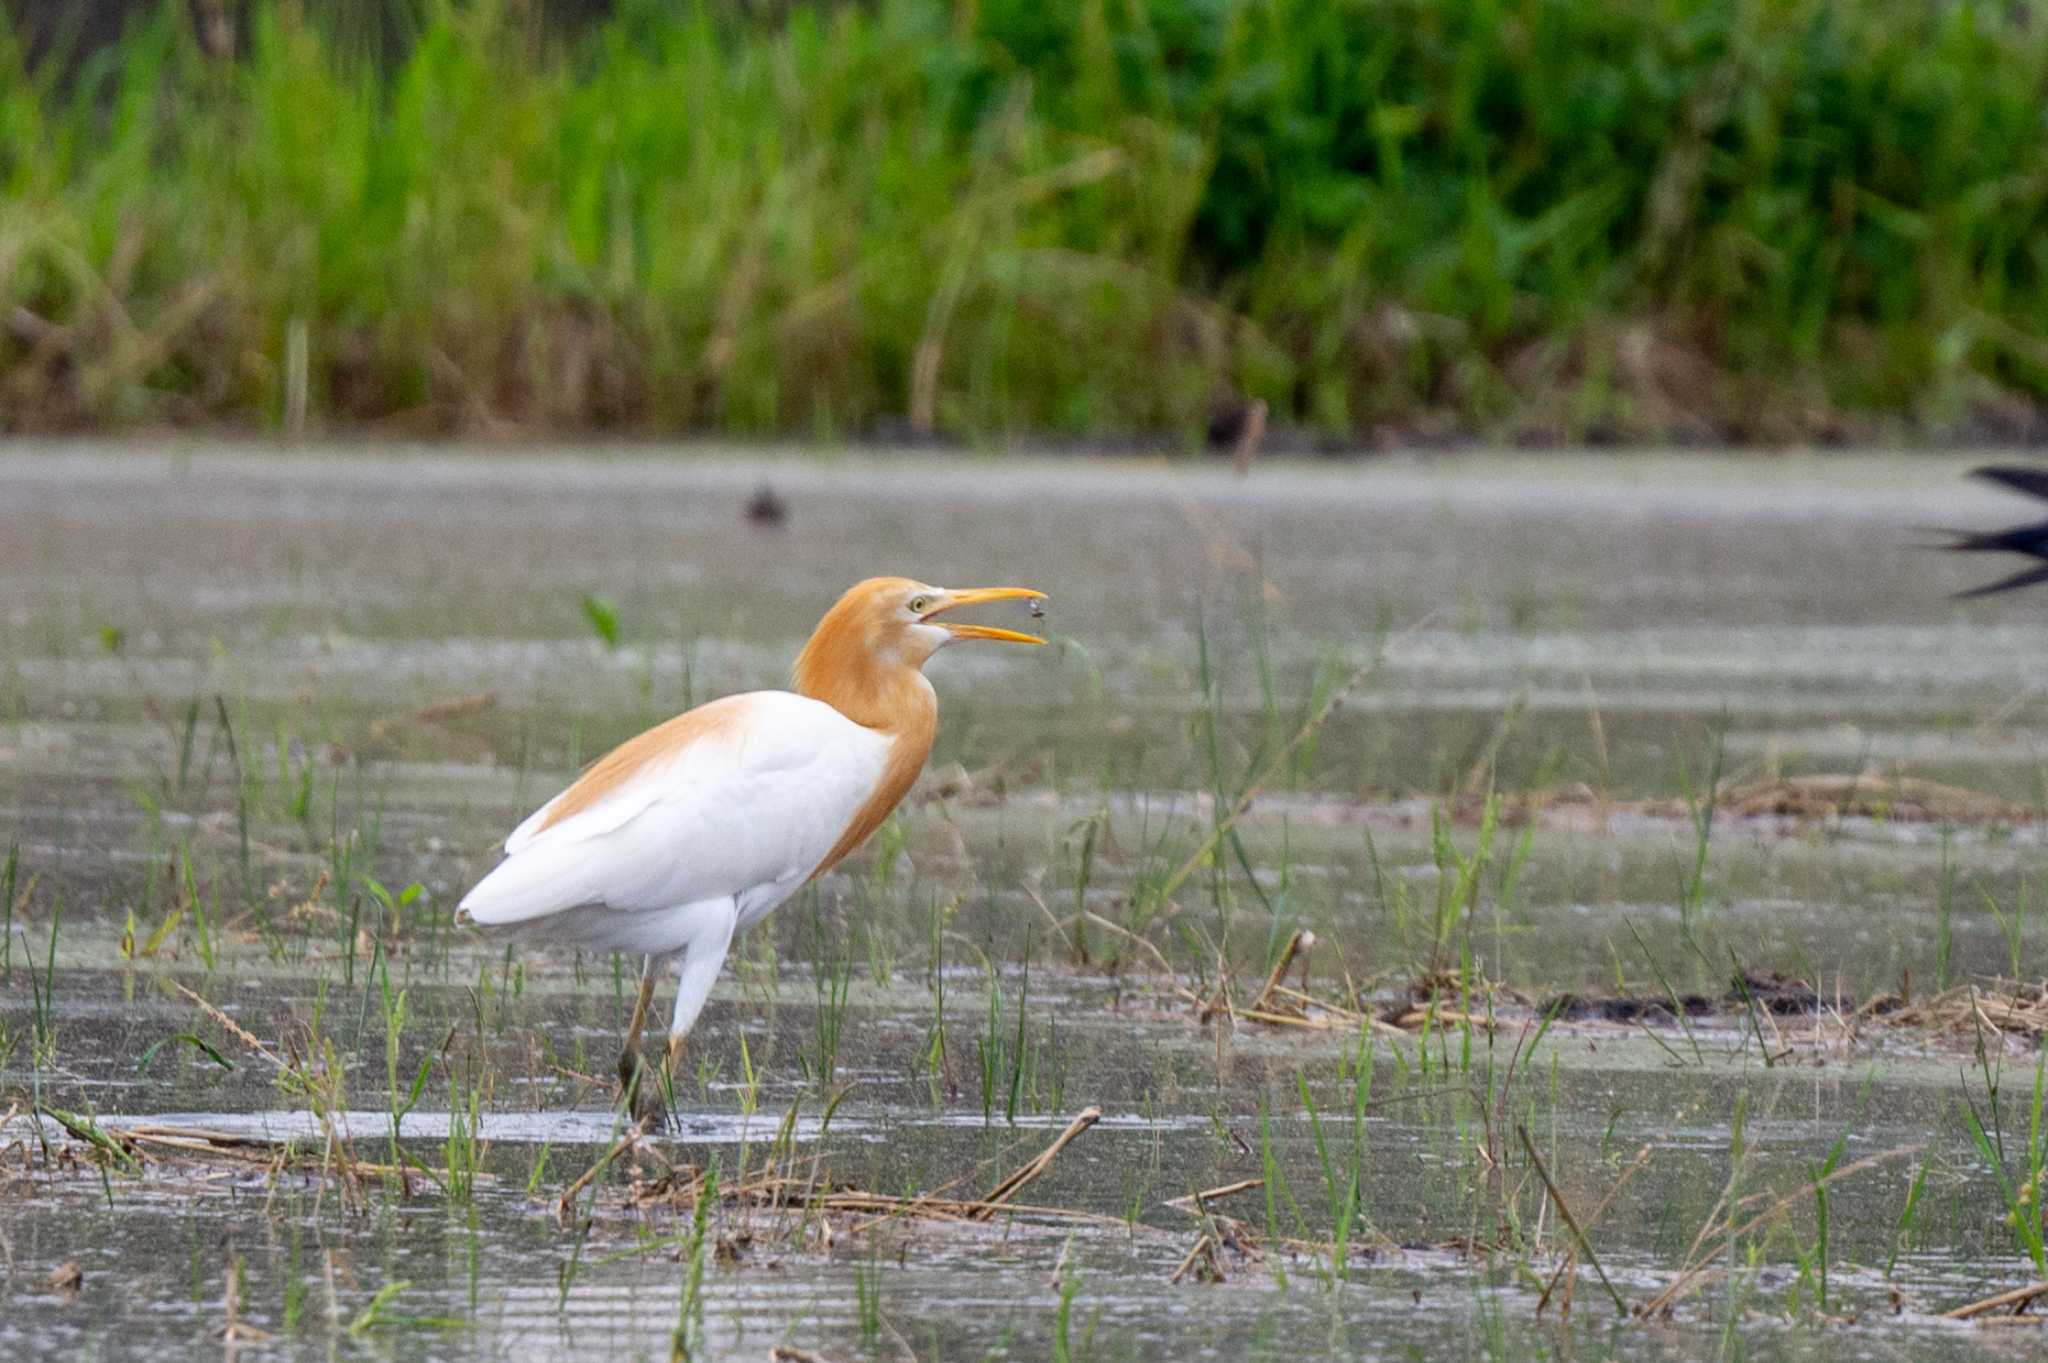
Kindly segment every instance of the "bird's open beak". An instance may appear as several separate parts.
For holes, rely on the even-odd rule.
[[[918,618],[923,622],[960,607],[1002,600],[1044,600],[1046,593],[1017,586],[950,590],[942,603]],[[977,625],[948,623],[941,626],[950,632],[956,640],[973,639],[1042,645],[1046,640],[1033,635],[1001,628]]]

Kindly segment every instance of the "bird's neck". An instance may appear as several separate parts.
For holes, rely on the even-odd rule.
[[[843,651],[821,647],[815,638],[799,658],[794,675],[797,693],[829,704],[856,724],[929,745],[936,726],[936,694],[919,669],[898,663],[878,663],[867,657],[846,657]]]
[[[936,695],[919,667],[910,665],[884,641],[836,608],[822,621],[798,657],[793,674],[797,693],[828,704],[855,723],[891,739],[874,787],[834,846],[811,874],[821,874],[862,843],[885,820],[915,782],[930,753],[937,727]]]
[[[891,737],[873,787],[824,859],[813,869],[812,876],[822,874],[863,843],[879,827],[913,787],[932,749],[937,717],[936,700],[928,681],[919,672],[909,669],[914,697],[903,695],[875,714],[887,714],[887,721],[866,725]],[[876,705],[872,695],[840,693],[840,698],[803,691],[814,698],[827,701],[858,722],[863,705]]]
[[[915,668],[834,669],[818,666],[809,647],[797,665],[796,688],[800,694],[827,703],[857,723],[891,738],[872,791],[812,875],[821,875],[857,847],[880,826],[915,783],[931,751],[937,724],[936,696],[927,679]]]

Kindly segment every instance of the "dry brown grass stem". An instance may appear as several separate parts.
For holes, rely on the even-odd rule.
[[[1312,932],[1298,928],[1293,932],[1259,992],[1254,998],[1248,1011],[1274,1011],[1272,1000],[1276,990],[1280,988],[1284,977],[1300,952],[1315,945],[1316,939]],[[1299,990],[1288,992],[1298,994]]]
[[[1654,1147],[1647,1144],[1639,1148],[1633,1160],[1609,1186],[1605,1194],[1584,1222],[1588,1229],[1597,1227],[1620,1192],[1648,1163]],[[1540,1316],[1550,1300],[1560,1281],[1574,1266],[1576,1259],[1576,1250],[1562,1259],[1548,1281],[1535,1311]],[[1572,1295],[1568,1286],[1562,1311],[1568,1315]]]
[[[248,1165],[275,1177],[295,1164],[325,1172],[339,1172],[352,1179],[404,1177],[424,1171],[422,1166],[384,1164],[358,1159],[345,1151],[331,1153],[293,1152],[292,1139],[161,1123],[138,1123],[100,1128],[105,1136],[138,1160],[164,1166],[168,1154]],[[473,1175],[478,1182],[496,1182],[497,1175],[479,1171]],[[449,1171],[423,1168],[428,1175],[446,1179]]]
[[[1091,911],[1085,911],[1080,916],[1090,923],[1115,933],[1149,952],[1158,968],[1160,974],[1170,982],[1171,988],[1187,1002],[1196,1004],[1200,1000],[1195,993],[1179,983],[1178,973],[1168,962],[1158,947],[1149,940],[1106,918]]]
[[[177,980],[170,980],[172,987],[196,1004],[209,1018],[243,1043],[245,1047],[280,1071],[289,1068],[288,1064],[273,1053],[257,1038],[242,1027],[220,1009]]]
[[[414,720],[425,723],[435,723],[482,713],[494,707],[496,703],[495,693],[482,692],[430,704],[415,711]]]
[[[1517,1134],[1533,1168],[1542,1182],[1553,1204],[1572,1235],[1579,1251],[1592,1268],[1619,1313],[1626,1315],[1628,1307],[1600,1264],[1587,1236],[1578,1223],[1539,1155],[1525,1125],[1517,1123]]]
[[[641,1209],[664,1206],[681,1214],[693,1210],[699,1198],[712,1194],[724,1205],[763,1211],[801,1210],[869,1218],[848,1228],[858,1234],[884,1221],[924,1221],[965,1225],[991,1220],[997,1213],[1008,1212],[1044,1220],[1129,1230],[1129,1222],[1123,1218],[1076,1209],[1015,1202],[995,1204],[976,1199],[947,1198],[931,1194],[893,1195],[858,1188],[825,1186],[815,1178],[765,1170],[748,1179],[712,1190],[705,1171],[683,1166],[675,1179],[659,1181],[633,1193],[628,1205]]]
[[[1169,1278],[1170,1283],[1177,1284],[1192,1270],[1200,1267],[1199,1275],[1204,1281],[1221,1282],[1225,1279],[1214,1239],[1206,1231],[1201,1233]]]
[[[1648,1318],[1665,1314],[1717,1267],[1708,1260],[1707,1242],[1746,1235],[1808,1199],[1818,1189],[1885,1164],[1922,1154],[1925,1144],[1916,1144],[1874,1154],[1838,1167],[1821,1179],[1811,1180],[1788,1193],[1773,1198],[1769,1193],[1752,1194],[1729,1205],[1725,1189],[1700,1229],[1681,1268],[1665,1288],[1636,1309],[1637,1316]],[[1761,1206],[1752,1215],[1743,1214]]]
[[[1262,1258],[1267,1251],[1275,1249],[1308,1258],[1321,1258],[1334,1265],[1338,1248],[1334,1242],[1262,1235],[1244,1221],[1217,1213],[1209,1203],[1266,1186],[1263,1178],[1249,1178],[1165,1201],[1165,1206],[1197,1218],[1202,1224],[1202,1236],[1171,1280],[1178,1281],[1199,1255],[1206,1240],[1212,1259],[1217,1249],[1230,1247],[1255,1260]],[[1382,1239],[1378,1247],[1390,1249],[1395,1247]],[[1221,1268],[1219,1260],[1211,1265],[1219,1275]]]
[[[1988,985],[1969,984],[1953,988],[1920,1003],[1903,1003],[1888,995],[1870,1001],[1854,1015],[1856,1021],[1892,1026],[1923,1027],[1942,1034],[1975,1033],[1980,1029],[1998,1037],[2014,1035],[2036,1040],[2048,1035],[2048,982],[2030,985],[1995,980]]]
[[[1194,1212],[1198,1208],[1205,1208],[1208,1202],[1261,1188],[1265,1183],[1264,1178],[1249,1178],[1177,1198],[1168,1200],[1164,1205],[1180,1210]]]
[[[1017,1193],[1041,1176],[1072,1141],[1101,1119],[1100,1109],[1091,1106],[1075,1116],[1045,1149],[1005,1178],[983,1198],[952,1198],[939,1194],[963,1180],[957,1178],[937,1192],[902,1196],[828,1185],[814,1172],[799,1176],[771,1165],[731,1183],[713,1187],[705,1170],[670,1165],[663,1176],[629,1194],[628,1204],[637,1208],[664,1206],[678,1212],[692,1211],[701,1197],[710,1196],[729,1206],[774,1212],[798,1208],[810,1213],[835,1213],[869,1218],[851,1228],[857,1234],[884,1220],[912,1220],[963,1223],[989,1222],[1004,1211],[1071,1223],[1130,1228],[1127,1220],[1097,1213],[1014,1202]],[[637,1130],[622,1137],[563,1197],[560,1206],[565,1210],[576,1195],[640,1138]]]
[[[1091,1106],[1077,1114],[1051,1145],[992,1189],[972,1215],[972,1219],[983,1220],[991,1219],[999,1208],[1017,1193],[1041,1176],[1065,1147],[1101,1119],[1100,1107]]]
[[[1763,779],[1724,787],[1716,802],[1719,810],[1745,817],[1777,816],[1810,819],[1850,816],[1912,822],[1955,823],[2030,823],[2035,816],[2027,807],[1964,788],[1907,776],[1888,776],[1879,771],[1869,770],[1854,774],[1828,773]],[[1683,812],[1675,802],[1651,801],[1643,806],[1644,812],[1654,812],[1668,804]]]
[[[2002,1292],[1952,1309],[1943,1313],[1943,1319],[1962,1320],[1974,1319],[1994,1311],[2008,1310],[2007,1320],[2021,1316],[2036,1299],[2048,1293],[2048,1281],[2037,1281],[2021,1287]],[[2048,1323],[2048,1317],[2028,1317],[2031,1323]]]
[[[558,1223],[566,1225],[571,1221],[575,1199],[622,1154],[640,1144],[645,1134],[637,1124],[630,1127],[613,1143],[611,1147],[563,1192],[555,1204]]]

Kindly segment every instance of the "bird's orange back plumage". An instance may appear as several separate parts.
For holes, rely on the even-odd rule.
[[[738,740],[748,711],[745,696],[732,696],[714,700],[680,714],[624,742],[588,767],[579,778],[550,804],[546,818],[534,830],[538,834],[607,799],[651,763],[668,758],[702,741]]]
[[[822,619],[796,660],[794,682],[797,693],[829,704],[857,724],[888,734],[893,739],[881,778],[813,875],[822,874],[870,837],[913,786],[931,751],[937,724],[936,698],[918,667],[903,659],[891,634],[904,626],[895,613],[904,593],[919,585],[904,578],[875,578],[850,588]],[[595,762],[551,804],[535,832],[542,832],[607,799],[647,767],[705,741],[742,741],[749,716],[746,696],[730,696],[691,709],[623,743]]]

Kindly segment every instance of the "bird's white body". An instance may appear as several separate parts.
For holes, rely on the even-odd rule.
[[[677,957],[679,984],[669,1039],[669,1070],[711,990],[734,934],[760,919],[872,834],[910,789],[930,752],[937,723],[937,699],[921,668],[940,648],[965,638],[1039,644],[1039,637],[990,626],[936,621],[957,606],[1044,597],[1028,588],[941,589],[903,578],[873,578],[853,586],[826,612],[795,662],[794,692],[764,691],[725,697],[694,708],[621,744],[520,825],[504,843],[506,858],[462,899],[458,918],[479,926],[644,954],[648,959],[620,1073],[630,1095],[638,1072],[637,1047],[658,961]]]
[[[652,745],[637,766],[593,801],[557,819],[566,791],[528,817],[505,841],[506,858],[464,897],[460,908],[475,924],[654,957],[681,953],[679,989],[671,1033],[687,1032],[708,995],[732,937],[790,898],[820,868],[881,782],[890,757],[891,735],[856,723],[829,704],[788,692],[764,691],[725,697],[690,712],[694,721],[669,745]]]

